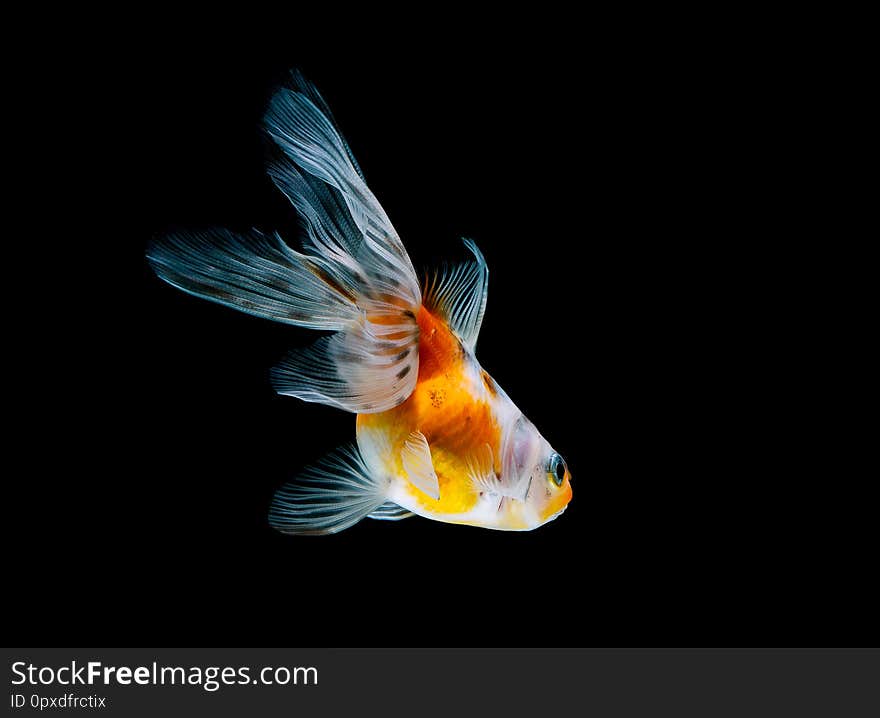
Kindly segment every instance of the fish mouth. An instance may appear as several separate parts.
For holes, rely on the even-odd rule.
[[[560,516],[567,509],[568,505],[567,504],[544,520],[544,524],[548,523],[554,520]]]

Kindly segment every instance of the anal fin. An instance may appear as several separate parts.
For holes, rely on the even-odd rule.
[[[296,480],[281,487],[274,496],[269,513],[270,524],[280,532],[297,535],[337,533],[351,526],[384,506],[387,481],[369,469],[356,446],[348,446],[331,453],[316,464],[306,469]]]
[[[390,520],[395,521],[411,517],[415,515],[408,510],[391,501],[387,501],[380,506],[367,516],[369,518],[383,520]]]

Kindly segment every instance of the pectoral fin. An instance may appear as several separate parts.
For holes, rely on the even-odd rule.
[[[506,483],[495,473],[493,453],[491,447],[485,443],[468,458],[468,471],[472,486],[475,491],[482,495],[496,496],[504,498],[511,498],[524,501],[528,493],[530,482],[519,480],[512,484]]]

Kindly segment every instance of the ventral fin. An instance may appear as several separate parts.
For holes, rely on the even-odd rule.
[[[494,468],[493,454],[490,445],[486,443],[476,449],[468,456],[467,463],[468,474],[475,491],[482,493],[498,494],[498,480]]]
[[[474,260],[443,268],[436,273],[432,280],[427,281],[424,291],[423,303],[434,312],[445,318],[450,327],[471,350],[475,348],[487,302],[488,282],[488,267],[482,254],[473,241],[464,238],[463,243],[474,256]]]
[[[402,451],[402,461],[404,470],[410,482],[430,497],[436,500],[440,498],[440,490],[438,478],[435,472],[428,443],[424,435],[418,431],[414,431],[406,438]]]

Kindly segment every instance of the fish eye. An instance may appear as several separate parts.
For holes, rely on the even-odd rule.
[[[554,452],[549,459],[547,470],[549,479],[559,488],[563,483],[566,471],[566,464],[564,460],[559,454]]]

